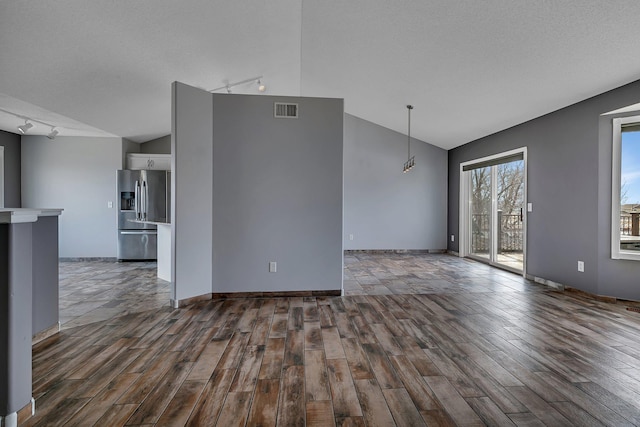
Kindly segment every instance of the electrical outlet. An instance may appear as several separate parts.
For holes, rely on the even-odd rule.
[[[578,261],[578,272],[584,272],[584,262],[582,261]]]
[[[349,234],[349,240],[353,241],[354,240],[354,236],[353,234]]]
[[[269,262],[269,271],[270,273],[274,273],[277,272],[277,262]]]
[[[113,208],[113,203],[112,201],[108,201],[107,206],[108,204],[108,208]]]
[[[455,241],[455,235],[452,234],[450,237],[452,243],[453,242]]]

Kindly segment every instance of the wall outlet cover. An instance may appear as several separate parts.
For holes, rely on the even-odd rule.
[[[584,272],[584,262],[582,261],[578,261],[578,272]]]
[[[274,273],[277,272],[277,262],[269,262],[269,271],[270,273]]]

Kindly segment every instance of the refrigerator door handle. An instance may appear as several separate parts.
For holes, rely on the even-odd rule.
[[[135,207],[136,220],[140,220],[141,218],[140,210],[141,206],[140,207],[141,203],[140,196],[141,198],[140,191],[140,186],[139,181],[136,180],[135,185],[135,197],[134,201]]]
[[[148,218],[147,219],[148,205],[148,188],[147,183],[146,181],[142,181],[143,195],[143,204],[142,219],[146,221]]]

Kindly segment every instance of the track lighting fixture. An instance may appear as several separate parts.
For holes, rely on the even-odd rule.
[[[59,133],[59,132],[54,126],[53,128],[52,126],[51,131],[47,136],[49,139],[53,140]]]
[[[18,131],[22,134],[26,134],[29,130],[35,127],[33,123],[41,124],[47,126],[51,128],[51,132],[46,136],[50,139],[54,139],[60,132],[58,127],[52,124],[44,122],[40,120],[33,119],[29,117],[19,114],[0,108],[0,112],[2,112],[18,118],[24,120],[25,124],[17,126]]]
[[[23,125],[18,126],[18,129],[20,133],[25,134],[32,128],[33,128],[33,124],[31,122],[30,124],[28,120],[25,120],[25,124]]]
[[[236,86],[242,85],[247,83],[254,82],[257,84],[257,88],[259,92],[266,92],[266,85],[262,81],[263,76],[259,76],[252,78],[233,83],[229,83],[224,86],[219,87],[211,90],[208,92],[214,92],[225,89],[229,94],[232,93],[232,88]]]
[[[415,165],[415,156],[411,156],[410,148],[411,136],[411,111],[414,107],[411,105],[407,105],[408,115],[408,160],[404,164],[403,173],[410,171]]]

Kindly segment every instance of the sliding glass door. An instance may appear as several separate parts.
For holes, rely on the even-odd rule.
[[[525,223],[524,218],[525,190],[525,162],[523,153],[510,154],[505,156],[479,160],[475,162],[468,162],[463,166],[461,179],[466,180],[466,193],[468,197],[468,211],[463,213],[466,223],[466,249],[463,254],[516,272],[524,272]]]

